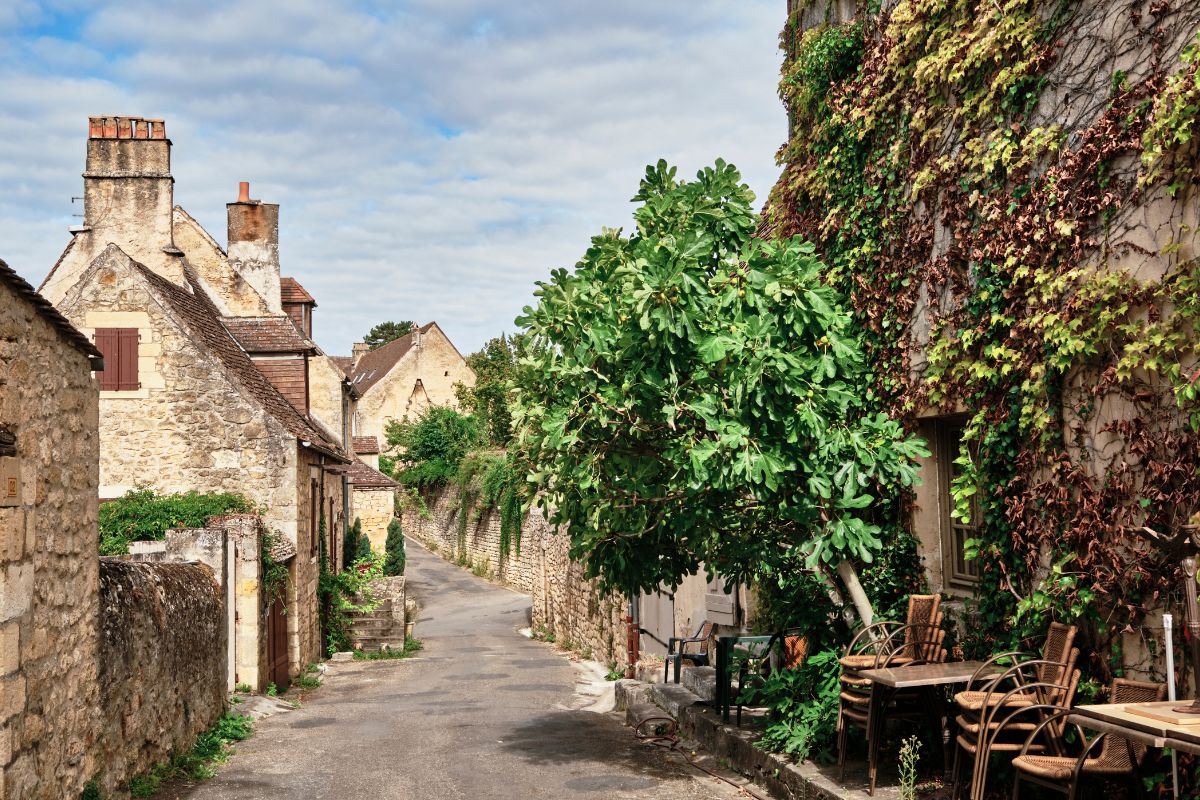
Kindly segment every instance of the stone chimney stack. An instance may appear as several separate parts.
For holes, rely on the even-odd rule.
[[[354,342],[352,346],[352,353],[353,363],[357,365],[362,356],[369,352],[369,346],[364,342]]]
[[[97,254],[110,244],[116,244],[130,257],[176,283],[183,283],[183,255],[174,245],[172,227],[173,205],[173,179],[170,168],[171,141],[166,139],[164,120],[124,116],[90,116],[84,183],[84,224],[72,231],[85,238],[92,251]]]
[[[235,269],[262,297],[268,307],[273,313],[282,314],[279,254],[279,206],[250,199],[248,182],[240,182],[238,201],[227,204],[228,236],[228,256]]]

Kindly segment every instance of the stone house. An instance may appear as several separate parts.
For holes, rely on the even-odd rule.
[[[371,351],[361,343],[355,344],[353,357],[340,359],[359,397],[354,417],[354,436],[375,438],[380,444],[386,440],[386,429],[389,422],[414,418],[431,406],[458,407],[455,384],[474,385],[475,375],[461,354],[435,322],[430,322],[397,339]]]
[[[112,116],[90,120],[84,188],[84,221],[41,287],[46,295],[109,358],[109,369],[100,375],[100,497],[115,497],[142,483],[161,491],[240,492],[264,509],[264,521],[292,545],[286,617],[290,669],[293,675],[323,655],[316,594],[322,550],[336,568],[343,530],[351,511],[346,468],[351,460],[345,448],[353,390],[345,379],[283,310],[278,254],[278,206],[250,200],[248,184],[242,185],[238,201],[228,204],[229,240],[226,252],[186,212],[173,206],[169,142],[162,122]],[[310,397],[319,395],[324,418],[310,412]]]
[[[77,797],[97,765],[93,749],[98,723],[99,689],[97,667],[99,636],[97,491],[98,481],[98,388],[89,371],[105,367],[99,349],[4,263],[0,261],[0,797]],[[39,778],[54,782],[57,788],[38,791]],[[80,551],[94,557],[79,559]]]
[[[370,465],[356,459],[350,466],[348,473],[352,490],[354,515],[361,523],[363,532],[368,536],[372,551],[377,554],[384,554],[388,526],[396,514],[396,500],[399,484]]]

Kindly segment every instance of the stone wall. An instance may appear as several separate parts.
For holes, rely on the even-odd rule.
[[[163,540],[130,543],[130,560],[153,563],[200,562],[211,569],[223,595],[227,646],[227,689],[232,692],[236,684],[249,685],[252,691],[265,691],[269,682],[267,671],[266,605],[262,585],[262,542],[266,529],[260,517],[252,514],[237,513],[211,517],[206,528],[169,530]]]
[[[101,784],[106,793],[156,764],[190,748],[196,736],[213,725],[224,712],[226,691],[225,624],[221,591],[209,567],[198,564],[147,564],[106,558],[100,560],[100,629],[99,688],[102,713],[100,735],[97,742]]]
[[[98,626],[98,532],[97,523],[98,391],[85,355],[68,342],[27,300],[0,281],[0,425],[16,436],[16,455],[0,458],[0,475],[15,478],[16,496],[0,502],[0,797],[29,799],[76,797],[98,766],[94,749],[97,738],[99,695],[97,680]]]
[[[384,554],[387,532],[387,527],[394,517],[396,492],[393,488],[375,489],[357,489],[353,489],[353,516],[361,521],[362,530],[369,538],[372,551],[377,554]]]
[[[467,523],[460,538],[461,511],[457,490],[449,486],[427,492],[423,498],[424,509],[414,502],[408,502],[402,516],[403,531],[443,557],[474,568],[494,580],[531,596],[534,630],[554,635],[556,641],[606,664],[626,665],[625,623],[626,601],[619,595],[601,595],[594,582],[584,579],[582,566],[568,557],[569,541],[565,535],[556,535],[540,510],[535,508],[524,521],[519,546],[515,541],[506,559],[500,556],[500,518],[494,509],[480,515],[467,510]]]

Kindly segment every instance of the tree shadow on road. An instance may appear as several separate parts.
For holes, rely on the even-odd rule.
[[[615,716],[585,711],[552,711],[531,718],[514,727],[504,738],[501,749],[530,763],[541,765],[594,764],[610,772],[623,771],[658,778],[680,777],[680,767],[667,759],[661,751],[636,740],[631,729],[624,726]]]

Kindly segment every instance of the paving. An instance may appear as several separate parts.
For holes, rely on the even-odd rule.
[[[611,707],[612,693],[595,671],[574,663],[545,643],[529,640],[517,631],[529,624],[530,598],[490,584],[446,562],[409,540],[408,590],[422,605],[416,630],[425,647],[415,658],[394,661],[332,663],[324,684],[297,709],[275,714],[258,721],[254,738],[242,743],[213,780],[171,792],[172,797],[211,800],[266,798],[414,800],[513,798],[713,799],[739,797],[737,790],[684,764],[679,757],[637,741],[615,712],[597,710]]]

